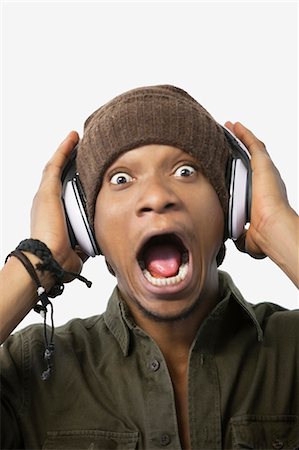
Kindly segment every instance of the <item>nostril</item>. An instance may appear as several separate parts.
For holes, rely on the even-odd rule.
[[[176,205],[173,203],[169,203],[165,205],[165,209],[170,209],[174,207]]]
[[[168,203],[164,205],[164,207],[158,209],[164,210],[168,210],[171,209],[175,207],[175,203]],[[139,210],[143,213],[154,211],[157,208],[153,207],[154,208],[148,207],[144,207]]]
[[[164,212],[169,212],[176,207],[179,202],[177,195],[171,190],[163,186],[159,183],[151,183],[151,185],[143,187],[140,190],[136,204],[136,210],[137,214],[143,214],[156,213],[160,214]]]

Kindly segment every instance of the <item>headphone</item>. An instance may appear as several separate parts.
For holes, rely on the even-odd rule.
[[[226,220],[226,229],[228,238],[235,240],[242,234],[244,227],[250,220],[251,199],[252,185],[252,174],[250,162],[250,156],[244,144],[226,127],[222,126],[223,130],[231,148],[231,153],[226,170],[227,185],[229,188],[229,199],[228,212]],[[77,145],[73,151],[68,162],[63,171],[61,179],[62,181],[62,197],[68,229],[71,244],[73,248],[77,245],[89,256],[93,257],[101,253],[94,234],[93,229],[88,220],[86,206],[86,199],[80,179],[76,169],[76,163]]]
[[[227,237],[233,240],[237,240],[243,232],[246,224],[250,222],[251,207],[252,199],[252,172],[250,160],[250,155],[247,148],[245,146],[229,129],[224,126],[221,126],[230,145],[231,151],[231,157],[228,162],[228,166],[226,170],[226,175],[227,185],[229,188],[229,198],[228,211],[226,221],[226,225]]]

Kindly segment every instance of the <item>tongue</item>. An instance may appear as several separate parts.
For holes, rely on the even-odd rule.
[[[177,274],[181,263],[181,255],[179,251],[175,245],[167,244],[159,244],[151,246],[147,249],[144,255],[144,261],[147,269],[151,274],[153,276],[157,278],[164,278],[174,276]]]

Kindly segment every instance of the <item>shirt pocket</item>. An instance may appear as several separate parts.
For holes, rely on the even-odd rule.
[[[69,430],[65,431],[51,431],[47,433],[46,439],[41,449],[64,450],[81,450],[85,449],[92,450],[109,450],[113,449],[120,450],[132,450],[137,448],[138,436],[138,432],[118,432],[95,430]]]
[[[278,449],[299,450],[299,417],[295,415],[269,415],[265,416],[247,415],[232,418],[230,422],[232,432],[233,444],[233,449],[243,449],[266,450]]]

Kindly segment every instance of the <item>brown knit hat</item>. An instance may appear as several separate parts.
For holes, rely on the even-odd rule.
[[[101,187],[104,171],[123,153],[129,150],[149,144],[163,144],[176,147],[192,155],[198,162],[204,175],[208,178],[217,193],[225,215],[228,207],[228,195],[226,183],[226,167],[230,150],[222,128],[202,106],[185,91],[176,87],[168,85],[161,85],[136,88],[120,95],[110,101],[97,110],[85,121],[84,134],[79,146],[77,156],[77,168],[87,200],[87,212],[90,224],[93,228],[96,198]]]

